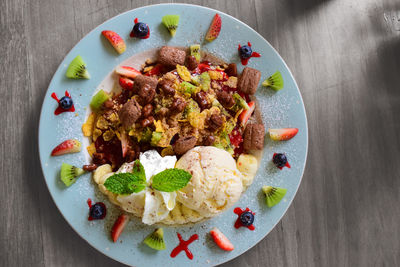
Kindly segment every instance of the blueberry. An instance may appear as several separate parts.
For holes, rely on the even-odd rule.
[[[277,154],[274,154],[273,158],[273,162],[276,166],[281,168],[284,167],[287,163],[287,158],[285,154],[279,153],[275,153]]]
[[[147,24],[145,23],[139,22],[135,24],[132,31],[133,31],[135,37],[141,38],[145,37],[148,33],[149,29]]]
[[[253,224],[254,220],[254,216],[251,211],[247,211],[243,212],[240,216],[240,220],[243,226],[249,226]]]
[[[95,203],[90,209],[90,217],[92,217],[92,219],[103,219],[105,217],[106,213],[106,208],[104,204],[99,202],[97,203]]]
[[[252,50],[250,46],[246,45],[245,45],[241,47],[239,51],[240,57],[244,59],[250,58],[252,54]]]
[[[59,104],[60,105],[62,109],[67,110],[71,108],[73,104],[73,102],[72,98],[68,97],[69,96],[65,96],[60,99]]]

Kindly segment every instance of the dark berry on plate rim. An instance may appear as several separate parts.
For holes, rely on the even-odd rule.
[[[245,45],[241,47],[240,46],[239,53],[240,53],[240,57],[244,59],[249,58],[250,58],[252,54],[252,50],[250,46],[246,45]]]
[[[178,238],[180,243],[179,244],[176,248],[173,249],[170,255],[170,257],[174,258],[175,257],[182,251],[185,251],[188,258],[192,260],[193,259],[193,255],[191,251],[189,250],[188,245],[192,244],[191,243],[199,238],[197,234],[192,235],[187,241],[183,240],[181,234],[179,233],[177,233]]]
[[[107,210],[105,204],[101,202],[96,202],[96,203],[92,205],[92,200],[89,198],[87,201],[87,203],[89,207],[89,215],[88,219],[89,221],[94,220],[102,219],[106,216],[107,212]]]
[[[55,115],[58,115],[64,112],[74,112],[75,110],[71,96],[68,91],[65,91],[65,97],[69,98],[71,102],[71,106],[70,107],[66,109],[63,107],[62,106],[61,100],[63,100],[64,97],[62,97],[60,101],[55,93],[53,92],[51,95],[52,98],[56,100],[59,105],[58,106],[54,112]],[[62,104],[65,105],[65,104],[66,103]]]
[[[290,168],[291,167],[289,163],[288,162],[286,155],[282,153],[275,153],[273,154],[273,158],[272,160],[275,165],[280,169],[284,168],[282,167],[286,167]]]
[[[239,218],[240,218],[240,220],[243,226],[249,226],[253,224],[254,220],[254,216],[251,211],[246,211],[242,213]]]
[[[242,65],[247,65],[250,58],[255,57],[261,57],[261,55],[259,53],[255,52],[253,52],[251,46],[252,46],[250,42],[248,42],[248,44],[243,46],[243,48],[239,43],[238,49],[241,60]]]
[[[64,110],[67,110],[71,108],[73,104],[72,98],[71,98],[67,96],[64,96],[60,99],[59,104]]]
[[[238,207],[234,209],[234,213],[238,215],[238,217],[234,225],[235,228],[246,227],[250,230],[255,230],[255,226],[253,225],[255,213],[251,211],[248,207],[244,210],[242,210],[242,209]],[[242,214],[246,214],[243,216],[243,220],[245,220],[246,218],[245,224],[243,224],[242,219]],[[250,213],[253,216],[251,220],[250,215],[247,214]],[[249,224],[250,220],[252,222]]]
[[[146,23],[140,22],[139,23],[138,18],[135,18],[134,23],[135,23],[132,30],[130,34],[130,37],[136,37],[141,39],[145,39],[149,38],[150,34],[150,30],[148,25]]]

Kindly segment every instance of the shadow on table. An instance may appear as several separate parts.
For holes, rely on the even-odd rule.
[[[294,0],[283,0],[282,3],[287,11],[289,15],[293,16],[294,17],[298,17],[306,15],[312,11],[319,7],[323,4],[334,0],[306,0],[302,1]]]

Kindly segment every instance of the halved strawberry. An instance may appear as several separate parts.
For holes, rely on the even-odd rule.
[[[251,102],[247,103],[249,107],[249,109],[245,110],[239,115],[238,119],[242,126],[245,126],[248,120],[251,116],[255,109],[255,102],[253,101],[249,101]]]
[[[146,73],[146,76],[150,76],[157,75],[157,76],[162,72],[164,67],[163,66],[162,64],[158,64],[154,66],[150,71]]]
[[[133,90],[133,83],[134,83],[131,79],[123,77],[120,77],[119,79],[119,83],[122,88],[126,90]]]
[[[284,128],[280,129],[269,129],[268,131],[271,139],[275,141],[284,141],[289,140],[295,136],[298,132],[298,128]]]
[[[126,45],[123,39],[116,33],[112,31],[108,30],[104,30],[103,32],[102,30],[102,35],[106,38],[118,53],[121,54],[126,50]]]
[[[214,16],[214,17],[209,28],[207,33],[205,39],[210,42],[216,39],[218,36],[221,30],[221,27],[222,23],[221,18],[218,13]]]
[[[121,140],[122,156],[125,157],[129,147],[129,142],[127,133],[124,131],[120,134]]]
[[[124,229],[129,220],[129,216],[125,214],[123,214],[118,217],[113,226],[111,232],[111,237],[114,242],[116,242]]]
[[[132,67],[128,66],[117,66],[115,70],[116,73],[123,76],[130,78],[132,78],[132,79],[141,74],[140,71],[139,71]]]
[[[69,139],[56,146],[51,153],[51,156],[57,156],[72,153],[80,152],[81,150],[81,142],[75,139]]]
[[[214,227],[210,232],[211,235],[214,240],[215,243],[222,249],[226,251],[230,251],[234,250],[234,246],[233,245],[229,240],[218,228]]]

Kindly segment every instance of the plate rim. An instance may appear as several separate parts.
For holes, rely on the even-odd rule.
[[[308,126],[308,120],[303,98],[295,77],[286,62],[274,47],[263,36],[250,26],[238,19],[226,13],[216,9],[204,6],[184,3],[161,3],[155,4],[147,5],[131,9],[118,14],[104,21],[96,26],[82,37],[79,40],[65,55],[54,72],[44,95],[40,111],[39,124],[37,132],[38,140],[37,144],[41,170],[47,189],[53,201],[59,212],[67,223],[74,231],[81,238],[93,248],[95,249],[103,255],[125,265],[130,266],[131,265],[103,252],[97,245],[91,243],[76,229],[72,225],[65,216],[58,205],[51,191],[47,182],[43,167],[44,160],[42,158],[40,151],[41,144],[40,143],[40,131],[43,119],[43,112],[46,94],[50,90],[50,86],[55,78],[55,74],[66,58],[79,43],[98,28],[109,21],[135,10],[145,9],[156,6],[168,5],[187,6],[205,9],[219,13],[221,13],[239,23],[246,28],[254,33],[266,43],[269,45],[272,50],[281,61],[288,72],[293,81],[297,91],[299,92],[301,103],[301,107],[304,113],[305,125],[304,133],[305,135],[305,156],[299,181],[294,192],[293,196],[279,218],[273,226],[255,242],[249,246],[239,254],[232,258],[221,261],[218,265],[220,265],[233,260],[243,255],[252,248],[261,242],[276,226],[282,219],[291,205],[296,196],[303,179],[308,156],[309,141]]]

